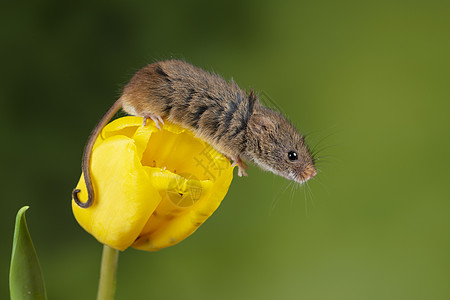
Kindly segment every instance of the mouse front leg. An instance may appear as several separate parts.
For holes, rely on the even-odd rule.
[[[163,125],[164,125],[164,121],[163,120],[160,116],[150,115],[145,115],[143,118],[143,126],[145,126],[147,122],[148,119],[152,119],[154,122],[156,127],[160,130],[161,130],[160,123]]]
[[[245,170],[249,168],[248,167],[245,162],[243,162],[239,156],[237,157],[232,157],[233,161],[234,161],[231,167],[233,167],[237,165],[239,169],[238,170],[238,176],[240,177],[244,176],[248,176]]]

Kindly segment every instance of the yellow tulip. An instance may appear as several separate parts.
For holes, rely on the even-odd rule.
[[[228,159],[216,151],[207,143],[197,138],[188,130],[167,122],[159,131],[151,121],[142,127],[142,117],[125,117],[116,120],[105,126],[94,146],[91,165],[91,175],[96,195],[93,204],[90,208],[81,208],[72,200],[72,207],[74,215],[79,224],[100,242],[118,250],[124,250],[130,246],[141,250],[154,251],[176,244],[192,234],[218,207],[228,191],[233,175],[233,169]],[[81,191],[79,195],[81,201],[87,201],[87,193],[83,173],[77,186]]]

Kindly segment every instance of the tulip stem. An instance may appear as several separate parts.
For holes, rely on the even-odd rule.
[[[97,300],[110,300],[114,299],[115,290],[116,284],[116,274],[118,261],[118,257],[119,251],[108,246],[104,244],[102,255],[102,260],[101,265],[99,285],[98,289]]]

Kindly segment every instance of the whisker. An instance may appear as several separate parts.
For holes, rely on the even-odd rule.
[[[334,125],[327,128],[325,130],[321,130],[317,129],[318,130],[312,130],[304,134],[303,135],[304,138],[310,140],[311,140],[311,144],[318,146],[323,140],[333,135],[338,133],[340,131],[336,130],[334,131],[329,133],[328,135],[324,137],[316,143],[317,139],[318,139],[329,130],[330,130],[334,127],[337,127]],[[319,134],[315,137],[313,137],[313,134],[318,133],[319,131]]]
[[[293,187],[294,189],[294,193],[297,194],[298,192],[299,187],[303,186],[302,185],[301,183],[295,183]]]
[[[331,165],[332,163],[332,161],[328,160],[321,160],[317,162],[315,162],[315,165],[316,169],[319,167],[327,165]]]
[[[295,191],[294,189],[296,185],[295,183],[296,183],[295,181],[291,181],[292,184],[290,186],[290,205],[291,209],[293,208],[294,200]]]
[[[316,162],[318,160],[322,160],[330,158],[335,159],[335,157],[331,155],[323,155],[315,157]]]
[[[290,184],[290,181],[286,180],[278,191],[273,200],[272,201],[270,211],[270,215],[274,210],[276,206],[277,206],[279,201],[281,198],[281,197],[286,191]]]
[[[305,203],[305,215],[308,216],[308,211],[309,213],[308,208],[308,203],[306,194],[306,190],[302,185],[304,195]]]
[[[315,208],[315,204],[314,200],[313,193],[309,185],[309,182],[307,182],[306,186],[308,191],[308,195],[309,194],[312,206]]]
[[[320,148],[317,148],[311,151],[311,154],[314,158],[320,153],[331,148],[339,146],[337,144],[333,144],[331,145],[327,145]]]
[[[316,142],[316,141],[307,142],[307,143],[309,146],[308,147],[311,153],[316,153],[320,152],[324,146],[323,145],[325,140],[329,138],[332,135],[330,135],[323,137],[323,138]],[[319,150],[320,148],[320,151]]]

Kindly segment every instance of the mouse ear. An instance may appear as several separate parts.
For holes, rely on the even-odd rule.
[[[251,89],[248,95],[249,103],[250,101],[251,105],[255,105],[254,104],[258,99],[258,98],[254,90],[252,89]]]
[[[253,113],[255,104],[256,103],[258,102],[258,98],[256,94],[253,89],[251,89],[248,95],[248,113],[251,114]]]
[[[275,130],[275,125],[272,118],[268,117],[268,116],[263,114],[257,113],[258,114],[253,114],[251,121],[251,122],[253,126],[253,130],[261,132],[274,132]]]

